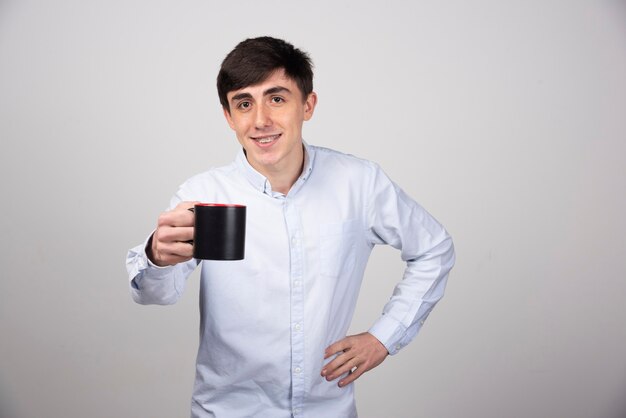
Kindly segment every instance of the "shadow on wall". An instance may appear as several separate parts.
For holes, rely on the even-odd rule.
[[[611,418],[626,418],[626,397],[622,397],[616,404],[617,404],[614,412]],[[626,393],[626,383],[624,384],[625,388],[624,393]]]
[[[7,396],[1,392],[0,393],[0,418],[20,418],[16,413],[16,412],[10,404],[9,406],[8,397],[9,396]]]

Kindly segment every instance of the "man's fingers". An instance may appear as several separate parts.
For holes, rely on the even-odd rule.
[[[161,227],[165,226],[176,227],[189,227],[193,226],[195,217],[194,212],[187,210],[193,207],[198,202],[182,201],[174,209],[161,213],[158,220],[158,226]]]
[[[338,386],[342,387],[347,385],[351,383],[360,377],[366,370],[362,367],[357,367],[357,368],[349,373],[347,377],[339,381]]]
[[[341,354],[324,366],[324,367],[321,373],[323,377],[327,377],[333,374],[336,369],[340,367],[347,361],[347,357],[344,352],[344,354]]]
[[[349,372],[353,369],[359,367],[359,360],[355,357],[345,357],[341,359],[341,362],[326,368],[326,379],[329,381],[333,380],[344,374]]]
[[[157,246],[157,251],[161,254],[168,256],[191,257],[193,253],[193,247],[189,243],[181,242],[170,242],[168,243],[163,243]]]
[[[321,374],[329,381],[333,380],[343,375],[347,375],[337,384],[341,387],[345,386],[357,379],[364,373],[379,365],[384,360],[388,353],[385,347],[374,336],[367,332],[356,335],[349,336],[335,343],[328,347],[325,353],[325,359],[339,352],[337,357],[324,366]]]
[[[173,227],[165,226],[157,229],[153,238],[152,247],[152,253],[155,264],[162,266],[168,265],[172,265],[190,260],[193,254],[193,247],[188,241],[193,239],[193,227]]]
[[[171,211],[164,212],[159,216],[158,221],[158,226],[161,227],[165,226],[176,227],[188,227],[193,226],[194,222],[194,213],[185,209],[181,209],[177,208]]]
[[[181,242],[185,242],[193,239],[194,229],[193,227],[177,227],[163,226],[158,229],[155,237],[157,240],[157,244],[161,244]]]
[[[333,355],[338,354],[335,358],[326,365],[324,367],[321,373],[322,376],[326,377],[329,381],[334,379],[344,373],[348,371],[351,367],[341,373],[336,373],[336,370],[348,362],[353,356],[353,355],[349,353],[350,349],[350,337],[346,337],[330,345],[325,351],[325,355],[324,359],[327,359]]]
[[[160,266],[173,265],[178,263],[187,261],[192,258],[193,247],[190,244],[193,239],[195,214],[187,209],[193,207],[196,202],[186,201],[181,202],[172,210],[161,213],[158,219],[157,228],[150,241],[150,248],[145,250],[151,261]]]
[[[337,353],[342,352],[347,349],[349,348],[349,344],[348,339],[350,337],[346,337],[341,340],[338,341],[329,346],[325,351],[325,356],[324,358],[326,359]]]
[[[177,242],[173,243],[167,243],[159,245],[155,251],[153,252],[156,264],[161,266],[172,265],[187,261],[191,259],[193,254],[193,247],[189,244],[182,242]]]

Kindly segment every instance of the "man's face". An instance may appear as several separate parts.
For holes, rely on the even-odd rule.
[[[282,69],[276,71],[261,83],[226,93],[231,112],[223,110],[229,125],[235,132],[239,142],[246,151],[248,161],[255,169],[266,176],[288,170],[300,169],[303,160],[302,139],[302,123],[312,117],[317,99],[315,93],[311,93],[305,101],[295,81],[287,77]]]

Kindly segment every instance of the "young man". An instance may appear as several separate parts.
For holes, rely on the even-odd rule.
[[[232,164],[200,174],[184,183],[171,201],[170,210],[160,215],[157,229],[145,243],[129,251],[127,262],[133,299],[140,304],[172,304],[181,296],[187,278],[200,262],[192,258],[193,213],[188,210],[196,201],[243,204],[247,206],[246,258],[241,261],[202,261],[200,294],[201,312],[200,340],[192,405],[192,417],[357,417],[352,382],[412,341],[437,301],[442,297],[449,271],[455,262],[452,241],[442,226],[386,176],[376,164],[302,142],[302,124],[313,116],[318,96],[313,92],[311,63],[308,55],[279,39],[263,37],[243,41],[224,59],[218,78],[218,92],[226,119],[243,148]],[[379,318],[367,332],[346,337],[370,251],[377,244],[388,244],[400,250],[407,269]]]

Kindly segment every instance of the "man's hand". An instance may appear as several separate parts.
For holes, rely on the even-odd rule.
[[[172,265],[190,260],[193,253],[193,247],[190,242],[193,238],[194,230],[194,213],[189,210],[197,202],[181,202],[173,210],[164,212],[159,216],[157,228],[151,239],[151,244],[146,248],[149,259],[155,264],[159,266],[163,266]]]
[[[338,386],[343,387],[357,379],[364,373],[380,365],[389,353],[383,344],[371,334],[367,332],[356,335],[348,336],[341,340],[334,343],[325,350],[325,360],[338,352],[340,354],[325,366],[320,374],[325,377],[327,381],[331,381],[346,373],[350,372],[345,378],[338,382]]]

